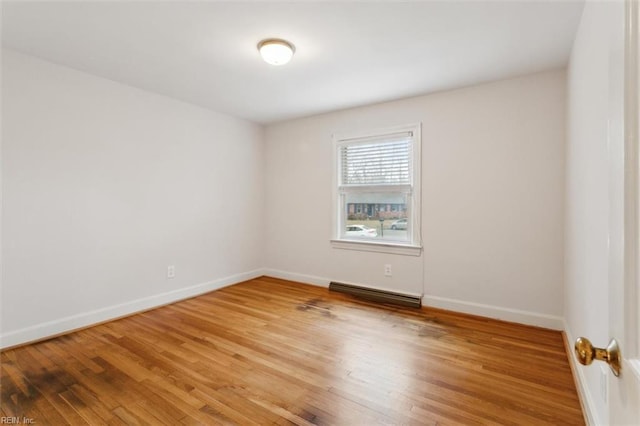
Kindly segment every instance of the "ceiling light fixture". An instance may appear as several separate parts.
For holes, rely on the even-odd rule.
[[[290,43],[281,39],[266,39],[259,42],[257,46],[260,53],[264,61],[272,65],[284,65],[290,61],[295,51],[295,47]]]

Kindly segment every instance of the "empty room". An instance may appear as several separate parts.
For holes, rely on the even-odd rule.
[[[1,177],[0,424],[299,425],[640,424],[640,180],[638,172],[640,11],[636,1],[225,2],[205,1],[53,1],[1,1]]]

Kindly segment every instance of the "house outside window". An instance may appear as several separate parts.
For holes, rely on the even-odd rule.
[[[420,163],[421,142],[420,124],[374,131],[364,134],[340,135],[334,136],[335,169],[334,202],[334,232],[332,243],[335,248],[389,252],[403,254],[419,255],[421,247],[420,232]]]

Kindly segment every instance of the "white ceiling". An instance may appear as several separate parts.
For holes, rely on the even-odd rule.
[[[566,66],[583,6],[581,1],[529,1],[351,2],[175,2],[157,1],[135,2],[13,2],[2,1],[2,41],[4,46],[80,70],[256,122],[267,123],[339,109],[412,96]],[[275,67],[262,62],[256,48],[257,42],[268,37],[284,38],[296,45],[296,54],[289,65]]]

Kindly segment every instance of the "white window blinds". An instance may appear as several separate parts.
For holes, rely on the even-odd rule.
[[[400,135],[395,135],[374,140],[343,142],[340,148],[341,180],[342,185],[411,185],[412,145],[412,134],[406,134]]]

